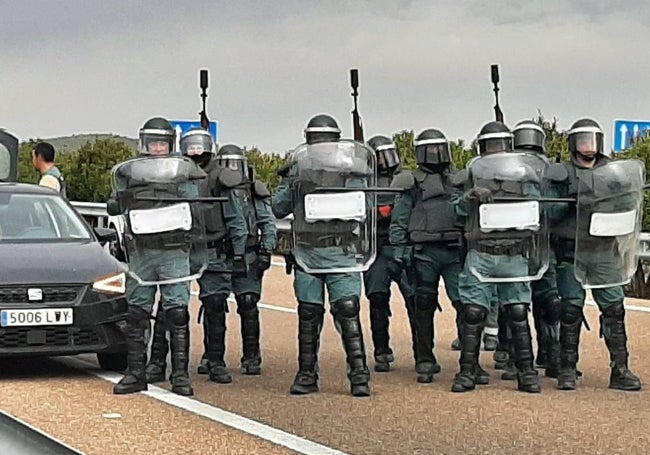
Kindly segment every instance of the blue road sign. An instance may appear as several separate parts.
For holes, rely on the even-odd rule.
[[[614,152],[620,152],[632,146],[637,139],[645,137],[649,133],[650,127],[650,120],[641,121],[616,119],[614,121],[612,134],[613,138],[612,148]]]
[[[201,127],[201,121],[179,120],[170,120],[171,125],[176,129],[178,139],[183,133],[192,128]],[[212,120],[209,124],[209,130],[214,139],[215,143],[218,143],[218,122]]]

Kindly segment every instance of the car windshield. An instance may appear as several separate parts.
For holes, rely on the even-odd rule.
[[[18,194],[0,193],[0,243],[66,242],[92,239],[90,232],[78,215],[57,195],[29,194]]]

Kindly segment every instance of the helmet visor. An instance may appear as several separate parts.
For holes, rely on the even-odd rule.
[[[380,172],[389,172],[393,170],[398,167],[400,163],[400,159],[396,149],[393,145],[386,145],[377,147],[377,167]]]
[[[141,130],[140,135],[139,152],[143,154],[158,155],[167,155],[173,153],[175,138],[175,134],[173,131],[159,130]]]
[[[181,152],[182,154],[190,157],[195,156],[199,156],[205,153],[214,153],[214,144],[211,136],[202,134],[187,135],[181,139],[180,144]]]
[[[572,154],[578,153],[588,155],[602,154],[604,149],[603,144],[603,134],[599,131],[579,131],[569,135],[569,149]]]
[[[416,157],[418,164],[447,164],[451,162],[451,156],[448,143],[445,139],[441,142],[433,143],[419,143],[416,141],[415,149],[416,153]]]
[[[520,129],[515,129],[514,134],[514,148],[519,149],[532,149],[543,153],[545,150],[545,132],[540,128],[536,128],[528,126]]]

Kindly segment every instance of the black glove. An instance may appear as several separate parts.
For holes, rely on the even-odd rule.
[[[259,249],[261,250],[257,253],[256,266],[259,271],[264,271],[270,268],[271,264],[271,255],[269,251],[265,249]]]
[[[233,265],[232,274],[239,276],[247,276],[247,266],[246,261],[244,255],[235,255],[233,259]]]
[[[277,175],[281,177],[287,177],[292,166],[293,166],[293,162],[292,161],[288,161],[282,165],[276,172]]]
[[[470,197],[476,198],[480,204],[489,203],[493,201],[492,193],[490,189],[482,187],[475,187],[468,191],[467,194]]]

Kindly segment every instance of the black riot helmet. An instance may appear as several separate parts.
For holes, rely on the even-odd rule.
[[[451,162],[451,156],[449,142],[442,132],[433,128],[429,128],[419,133],[414,142],[416,158],[418,165],[433,171],[439,171],[448,167]]]
[[[181,154],[190,158],[203,167],[216,155],[216,148],[212,136],[206,129],[196,127],[189,130],[182,134],[180,141]]]
[[[514,138],[514,149],[530,150],[541,154],[545,154],[545,144],[546,134],[543,128],[535,122],[531,120],[524,120],[519,122],[518,122],[513,130]]]
[[[308,145],[325,142],[337,142],[340,138],[340,129],[335,119],[329,115],[325,114],[319,114],[310,119],[304,131],[306,142]]]
[[[243,181],[248,175],[248,164],[246,156],[242,148],[233,144],[222,145],[217,153],[217,163],[219,167],[233,171],[240,174]]]
[[[482,127],[477,137],[479,155],[485,155],[502,152],[509,152],[513,151],[513,135],[509,128],[504,123],[496,121],[491,121]]]
[[[367,144],[374,150],[376,156],[378,173],[382,175],[388,176],[393,174],[400,164],[400,159],[394,142],[386,136],[378,135],[368,140]]]
[[[588,118],[583,118],[574,122],[568,133],[569,150],[572,156],[579,154],[584,160],[589,161],[595,160],[597,155],[604,155],[604,133],[597,122]]]
[[[147,155],[169,155],[173,153],[175,142],[175,130],[167,119],[160,117],[155,117],[146,121],[139,132],[139,144],[138,149],[139,153]],[[164,144],[167,144],[166,148]]]

